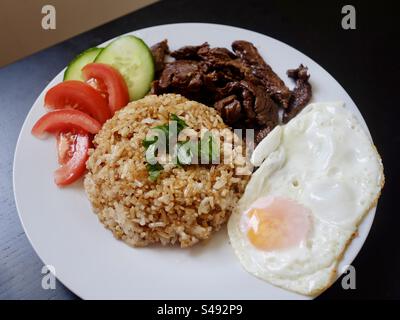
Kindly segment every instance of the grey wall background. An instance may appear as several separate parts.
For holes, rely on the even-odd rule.
[[[150,4],[158,0],[0,0],[0,67],[5,65],[78,34],[98,26]],[[53,5],[56,10],[56,30],[43,30],[41,21],[44,16],[41,8],[46,5]]]

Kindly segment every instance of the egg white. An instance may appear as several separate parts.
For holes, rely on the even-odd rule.
[[[228,233],[235,252],[244,268],[250,273],[275,285],[306,295],[315,295],[327,288],[335,279],[337,265],[348,243],[357,230],[357,226],[371,207],[375,205],[384,182],[383,168],[381,160],[371,140],[353,114],[345,108],[344,103],[315,103],[309,105],[286,125],[278,126],[258,145],[251,158],[252,163],[259,167],[250,180],[243,196],[232,214],[228,223]],[[263,251],[254,247],[240,228],[241,215],[259,198],[264,196],[283,196],[294,200],[310,209],[312,213],[312,229],[307,238],[296,247],[284,250]]]

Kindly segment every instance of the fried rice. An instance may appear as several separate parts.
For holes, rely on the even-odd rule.
[[[94,148],[90,150],[87,165],[88,172],[84,181],[85,190],[96,214],[105,227],[111,230],[116,238],[120,239],[133,246],[145,246],[155,243],[166,245],[180,244],[181,247],[188,247],[208,238],[226,222],[232,210],[243,193],[250,175],[238,175],[236,170],[241,167],[249,171],[248,162],[243,155],[243,148],[241,142],[234,144],[231,150],[232,162],[212,165],[165,166],[157,180],[152,182],[149,178],[145,158],[145,149],[142,143],[150,129],[155,126],[167,123],[171,113],[175,114],[186,122],[190,128],[200,132],[201,128],[222,130],[231,134],[231,140],[237,138],[214,109],[194,101],[190,101],[180,95],[166,94],[160,96],[150,95],[140,100],[131,103],[115,114],[113,118],[107,121],[94,139]],[[221,148],[228,149],[226,145],[229,141],[221,142]]]

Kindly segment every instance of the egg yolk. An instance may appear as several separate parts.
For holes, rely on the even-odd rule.
[[[297,245],[306,238],[311,226],[310,215],[310,210],[293,200],[281,197],[259,199],[256,206],[247,211],[246,216],[246,222],[247,236],[251,244],[257,248],[262,250],[269,251],[285,249]]]

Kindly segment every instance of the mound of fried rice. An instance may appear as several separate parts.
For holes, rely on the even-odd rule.
[[[153,182],[149,180],[145,157],[145,149],[142,145],[142,141],[153,126],[166,124],[171,113],[178,115],[192,128],[198,132],[200,128],[230,130],[215,110],[199,103],[174,94],[167,94],[160,96],[150,95],[140,100],[131,103],[115,114],[113,118],[107,121],[94,140],[94,148],[90,150],[87,165],[88,172],[84,181],[85,189],[93,208],[99,219],[118,238],[133,246],[146,246],[153,243],[170,244],[178,244],[182,247],[192,246],[201,240],[207,239],[215,231],[220,229],[230,216],[232,210],[241,196],[249,179],[249,175],[238,175],[235,168],[249,164],[243,158],[241,146],[232,148],[233,159],[232,163],[211,165],[166,166],[157,180]],[[221,150],[227,144],[221,143]]]

